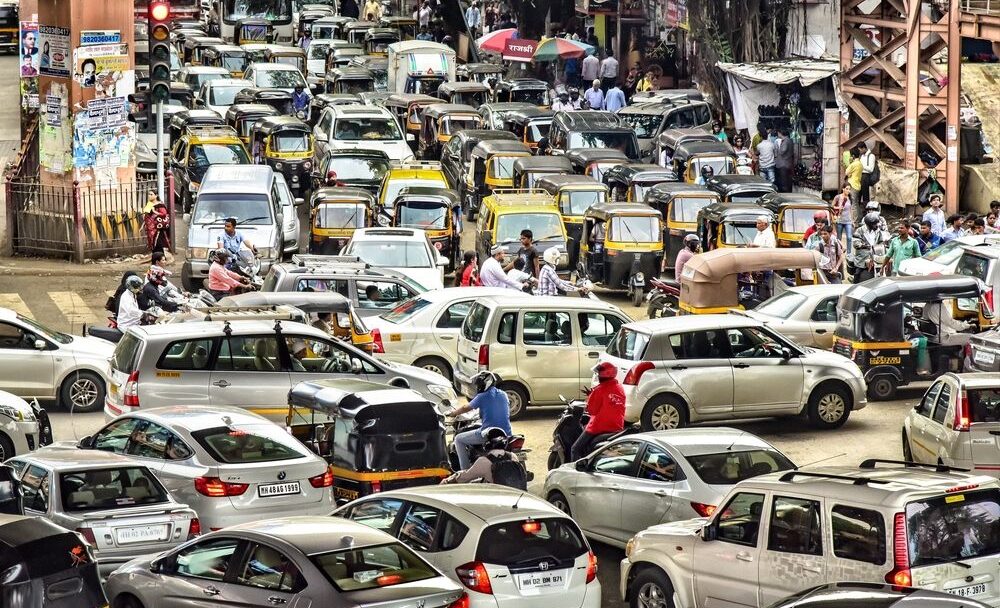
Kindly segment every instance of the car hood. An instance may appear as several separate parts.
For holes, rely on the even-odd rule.
[[[100,359],[106,361],[111,357],[116,347],[115,343],[100,338],[88,336],[84,337],[74,336],[72,342],[67,345],[63,345],[62,349],[72,353],[75,356],[80,356]]]
[[[412,279],[427,290],[431,290],[443,288],[442,272],[438,267],[432,268],[392,268],[411,279]]]
[[[945,269],[945,267],[936,262],[920,258],[913,258],[901,262],[899,270],[899,275],[916,276],[922,276],[937,273],[942,273]]]
[[[686,520],[682,520],[651,526],[639,534],[646,535],[684,537],[693,537],[697,536],[708,521],[708,518],[702,518],[701,517]]]
[[[220,224],[191,224],[188,233],[188,247],[214,247],[224,232],[224,226]],[[271,247],[276,240],[276,227],[272,225],[262,225],[258,226],[240,226],[239,231],[245,239],[250,241],[257,247]]]
[[[404,140],[376,141],[366,140],[350,141],[338,140],[330,147],[333,149],[342,150],[365,149],[371,149],[380,150],[386,153],[390,160],[395,161],[403,161],[413,158],[413,152]]]

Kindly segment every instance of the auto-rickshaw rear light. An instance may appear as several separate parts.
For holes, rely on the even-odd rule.
[[[199,518],[194,518],[190,521],[189,528],[189,532],[188,536],[189,540],[200,535],[201,533],[201,526]]]
[[[588,563],[586,573],[586,583],[588,584],[594,581],[597,576],[598,565],[596,556],[592,550],[588,554]]]
[[[483,344],[479,346],[478,355],[478,365],[481,367],[488,367],[490,362],[489,349],[489,344]]]
[[[375,480],[371,482],[371,489],[372,493],[380,493],[382,490],[381,481],[377,480]]]
[[[325,472],[319,475],[309,478],[310,485],[315,488],[324,488],[332,486],[334,481],[332,472],[328,468]]]
[[[377,354],[384,354],[385,352],[384,345],[382,339],[380,330],[377,328],[371,329],[371,334],[373,341],[373,352]]]
[[[966,432],[970,430],[970,410],[968,397],[966,392],[962,390],[956,405],[955,416],[953,426],[954,431]]]
[[[96,538],[94,533],[92,529],[83,527],[81,528],[77,528],[76,530],[84,539],[87,543],[93,546],[96,546]]]
[[[479,593],[492,595],[493,593],[489,575],[483,563],[479,562],[470,562],[456,568],[456,573],[460,582],[468,588]]]
[[[627,373],[622,384],[634,386],[638,384],[642,376],[645,372],[655,368],[654,362],[646,361],[642,361],[633,366]]]
[[[947,494],[958,492],[963,492],[973,490],[978,488],[980,484],[971,484],[969,485],[957,486],[949,488],[944,492],[949,493]]]
[[[893,551],[894,567],[885,575],[884,580],[888,583],[900,586],[909,586],[912,582],[911,573],[909,569],[909,561],[905,517],[904,513],[896,513],[894,516],[893,539]]]
[[[245,493],[249,486],[248,484],[242,484],[225,482],[216,477],[197,477],[194,481],[196,491],[203,495],[210,497],[216,497],[239,496]]]
[[[991,314],[994,310],[994,289],[991,287],[985,291],[983,295],[983,299],[988,308]]]
[[[139,373],[137,370],[131,372],[127,380],[123,389],[123,405],[127,407],[139,407],[140,405],[138,395],[138,385]]]

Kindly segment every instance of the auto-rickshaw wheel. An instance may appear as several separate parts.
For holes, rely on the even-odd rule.
[[[893,376],[886,374],[882,374],[874,377],[868,384],[868,388],[867,393],[870,400],[877,401],[885,401],[892,400],[896,394],[896,380]]]

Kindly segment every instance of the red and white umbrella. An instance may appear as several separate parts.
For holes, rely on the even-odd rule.
[[[515,36],[517,32],[517,28],[507,28],[493,31],[482,36],[476,40],[476,43],[481,50],[501,53],[504,51],[507,40]]]

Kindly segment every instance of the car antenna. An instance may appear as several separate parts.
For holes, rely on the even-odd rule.
[[[524,492],[521,492],[518,497],[513,506],[512,507],[513,510],[517,510],[520,499],[524,496]]]
[[[734,440],[726,449],[727,452],[730,451],[735,444],[745,433],[744,431],[741,431],[739,435]]]
[[[802,468],[811,466],[834,459],[842,457],[848,454],[845,452],[808,463],[800,466],[796,466],[795,469],[798,470]]]

